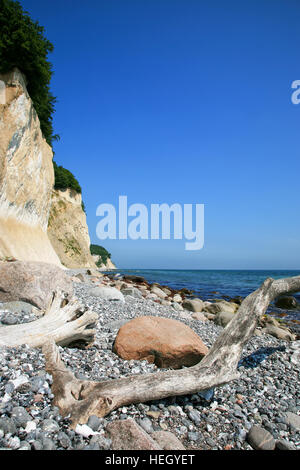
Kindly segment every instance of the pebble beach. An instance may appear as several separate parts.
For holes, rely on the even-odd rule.
[[[0,449],[27,450],[112,450],[112,441],[106,427],[113,421],[131,418],[150,435],[157,431],[168,431],[174,434],[187,450],[254,450],[249,434],[259,441],[261,429],[270,434],[278,449],[300,450],[300,385],[299,381],[300,363],[299,359],[300,341],[285,341],[266,334],[251,337],[244,350],[238,368],[240,375],[239,379],[204,393],[175,397],[144,403],[134,404],[117,409],[104,418],[90,417],[85,427],[71,430],[69,418],[60,416],[59,410],[52,405],[53,395],[51,389],[52,377],[45,372],[45,361],[41,351],[24,345],[14,348],[0,347]],[[90,279],[85,278],[79,282],[74,282],[75,295],[82,304],[98,314],[95,342],[89,349],[58,347],[64,363],[78,378],[98,381],[111,380],[135,374],[154,373],[159,370],[156,365],[143,361],[121,359],[111,350],[119,328],[128,321],[140,316],[159,316],[181,321],[197,333],[209,349],[223,329],[210,320],[203,321],[194,319],[189,311],[175,309],[173,305],[166,305],[149,298],[124,295],[125,301],[108,300],[89,294],[95,285]],[[33,321],[37,318],[34,309],[24,309],[17,313],[4,311],[0,306],[1,328],[8,324]],[[74,276],[75,271],[67,271],[67,275]],[[15,320],[8,318],[15,315]]]

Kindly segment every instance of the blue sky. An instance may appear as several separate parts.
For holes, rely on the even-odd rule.
[[[82,187],[91,241],[106,246],[118,266],[124,268],[237,269],[300,269],[299,169],[300,105],[291,103],[292,82],[300,78],[300,3],[296,0],[203,1],[199,0],[61,0],[21,0],[24,9],[45,28],[47,37],[56,48],[49,58],[53,65],[52,93],[58,98],[54,120],[55,131],[62,138],[54,147],[56,161],[72,171],[79,180]],[[205,246],[198,252],[184,250],[185,240],[98,240],[96,234],[96,209],[101,202],[117,205],[119,195],[127,195],[129,204],[142,203],[148,207],[154,203],[205,204]]]

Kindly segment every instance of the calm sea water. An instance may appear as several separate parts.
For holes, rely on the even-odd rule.
[[[276,279],[300,275],[300,271],[282,270],[189,270],[129,269],[113,271],[122,274],[135,274],[145,277],[149,283],[156,282],[176,289],[187,288],[193,291],[193,295],[204,300],[218,298],[225,296],[233,297],[238,295],[244,297],[259,287],[264,280],[269,277]],[[289,318],[300,319],[300,311],[288,311]],[[283,311],[272,306],[272,311],[276,311],[281,314]],[[300,304],[300,293],[294,295]]]

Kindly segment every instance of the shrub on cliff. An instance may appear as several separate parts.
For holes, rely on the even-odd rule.
[[[11,0],[0,0],[0,72],[6,73],[17,67],[26,76],[28,92],[33,102],[34,107],[39,117],[42,132],[48,143],[51,145],[53,140],[57,140],[58,136],[53,134],[52,118],[56,99],[50,91],[50,81],[53,73],[51,64],[47,59],[48,53],[53,51],[53,45],[44,37],[44,28],[30,18],[28,13],[23,10],[19,2]]]
[[[63,190],[69,188],[74,190],[80,194],[82,190],[80,185],[78,181],[72,173],[68,170],[61,166],[58,166],[54,160],[53,162],[55,178],[55,182],[54,185],[55,189],[58,189]]]
[[[98,245],[92,244],[90,246],[90,251],[92,255],[96,255],[99,256],[99,259],[96,263],[96,264],[99,268],[102,264],[106,264],[106,263],[109,258],[111,258],[111,254],[103,247]]]

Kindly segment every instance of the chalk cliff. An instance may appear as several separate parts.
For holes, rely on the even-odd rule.
[[[53,156],[51,148],[47,143],[42,134],[39,120],[27,91],[25,77],[16,69],[10,73],[0,76],[2,87],[0,106],[0,258],[13,257],[25,261],[42,261],[62,265],[47,236],[47,229],[49,213],[51,205],[51,196],[54,179],[54,174],[52,160]]]
[[[26,88],[26,79],[18,69],[14,69],[11,73],[0,75],[0,260],[8,257],[12,257],[22,261],[42,261],[70,268],[91,267],[96,268],[95,263],[90,253],[90,242],[85,213],[82,208],[81,195],[72,190],[59,191],[53,190],[54,184],[53,153],[42,134],[38,117]]]
[[[96,267],[94,260],[90,252],[90,240],[86,220],[86,216],[82,208],[82,201],[81,194],[71,189],[67,189],[63,191],[59,190],[53,190],[52,195],[52,201],[49,219],[48,230],[48,235],[54,249],[63,265],[71,269],[82,267]]]

